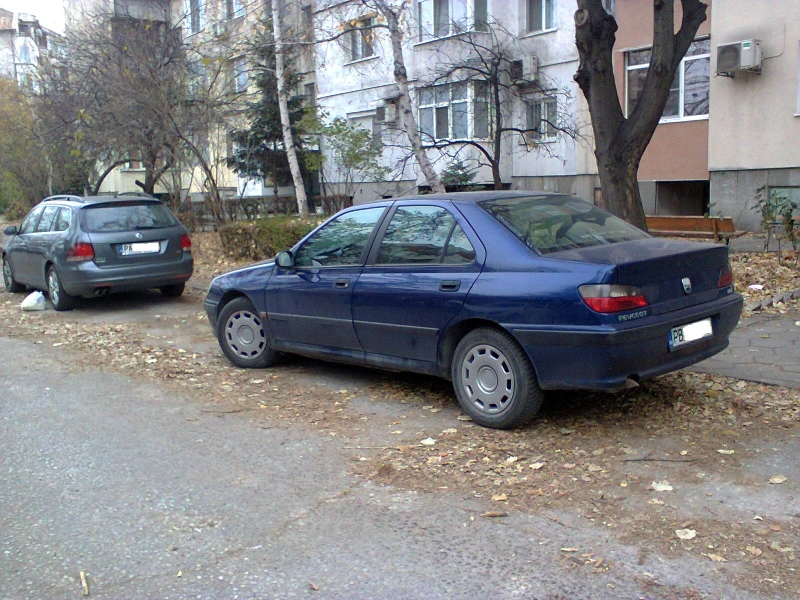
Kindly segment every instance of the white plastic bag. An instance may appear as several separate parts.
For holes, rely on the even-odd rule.
[[[21,309],[24,311],[40,311],[45,310],[45,301],[44,294],[39,290],[28,295],[21,304]]]

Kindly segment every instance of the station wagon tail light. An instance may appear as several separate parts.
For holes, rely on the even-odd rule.
[[[733,277],[732,266],[728,260],[725,265],[720,271],[718,282],[718,288],[720,289],[725,288],[733,284]]]
[[[192,242],[188,234],[183,234],[181,238],[181,247],[182,251],[186,252],[191,251]]]
[[[584,302],[593,310],[600,313],[611,313],[640,308],[648,305],[648,301],[639,288],[633,286],[600,284],[586,285],[579,287],[579,293]]]
[[[67,252],[66,259],[67,262],[78,262],[95,260],[95,253],[92,243],[79,242],[70,247]]]

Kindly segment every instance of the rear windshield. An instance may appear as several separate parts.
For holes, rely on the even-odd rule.
[[[89,206],[81,210],[82,227],[84,231],[91,233],[106,233],[165,228],[176,225],[177,221],[169,209],[161,203],[151,202],[132,201]]]
[[[481,201],[478,204],[506,226],[529,247],[542,254],[613,243],[648,238],[647,234],[622,220],[584,201],[569,196],[533,196],[528,197]]]

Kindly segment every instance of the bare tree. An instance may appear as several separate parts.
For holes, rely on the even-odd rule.
[[[580,58],[580,65],[575,77],[588,102],[595,139],[595,151],[603,195],[610,211],[638,227],[646,230],[646,221],[639,190],[637,174],[641,159],[654,133],[668,99],[674,77],[702,22],[706,20],[707,5],[697,0],[681,0],[682,16],[679,31],[675,32],[674,12],[675,0],[653,0],[654,20],[654,34],[651,63],[637,105],[626,119],[621,106],[613,70],[612,55],[618,26],[614,17],[604,10],[601,0],[577,0],[578,8],[575,14],[576,42]]]

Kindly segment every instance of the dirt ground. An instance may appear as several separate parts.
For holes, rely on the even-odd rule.
[[[88,300],[71,313],[23,313],[18,306],[24,296],[0,292],[0,321],[4,337],[19,337],[66,350],[71,360],[170,385],[221,418],[236,418],[240,412],[268,427],[302,427],[333,438],[352,453],[351,473],[378,483],[435,494],[441,489],[484,501],[486,511],[470,518],[499,519],[515,510],[541,514],[568,529],[604,528],[606,534],[638,548],[640,565],[650,556],[682,556],[712,563],[719,576],[748,592],[778,598],[800,598],[800,455],[800,391],[684,371],[664,376],[622,394],[550,393],[540,416],[528,427],[511,433],[480,428],[462,414],[448,382],[429,377],[386,373],[290,357],[270,370],[249,371],[233,368],[220,353],[201,307],[205,286],[212,276],[236,265],[222,256],[212,234],[195,236],[198,290],[190,287],[181,299],[166,299],[153,292]],[[797,282],[789,263],[767,264],[761,254],[733,260],[738,290],[757,282],[768,290],[750,290],[752,296]],[[576,547],[564,547],[564,569],[613,570],[614,562]],[[772,309],[800,317],[797,302]],[[680,595],[695,598],[690,581]]]

